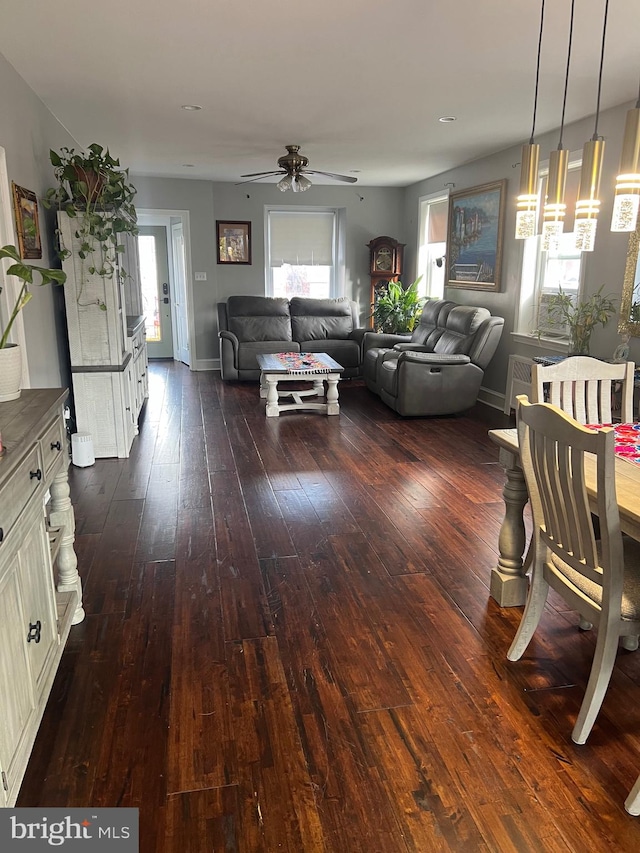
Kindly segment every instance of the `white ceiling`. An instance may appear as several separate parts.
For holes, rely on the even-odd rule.
[[[275,169],[286,144],[300,144],[313,169],[356,175],[360,185],[404,186],[529,139],[541,0],[251,0],[244,2],[225,0],[110,0],[106,4],[74,0],[0,0],[0,51],[83,147],[94,141],[108,146],[133,173],[237,182],[241,174]],[[638,98],[640,0],[612,0],[609,11],[601,110]],[[577,0],[566,123],[595,113],[604,0]],[[536,136],[559,126],[565,73],[570,0],[546,0]],[[182,104],[200,104],[202,111],[184,112]],[[451,114],[458,120],[445,125],[437,120]]]

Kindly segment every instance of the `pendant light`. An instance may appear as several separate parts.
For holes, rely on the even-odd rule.
[[[616,185],[611,230],[615,232],[630,232],[635,231],[640,207],[640,87],[635,108],[628,111],[626,118],[619,172],[616,181]]]
[[[597,221],[600,206],[599,193],[605,144],[604,139],[598,136],[598,126],[602,77],[609,0],[605,0],[602,36],[602,42],[598,84],[594,134],[590,140],[583,146],[582,164],[579,189],[575,212],[575,223],[574,228],[576,249],[583,251],[594,251]]]
[[[559,142],[557,150],[550,152],[549,171],[547,182],[547,192],[543,215],[542,249],[546,251],[558,249],[559,244],[559,235],[563,232],[566,207],[564,199],[568,166],[568,150],[563,148],[563,134],[570,67],[575,1],[572,0],[571,6],[566,69]]]
[[[534,236],[537,230],[538,198],[538,170],[540,146],[534,142],[534,137],[538,95],[541,48],[543,29],[545,0],[541,1],[540,27],[538,45],[532,129],[529,143],[522,145],[520,187],[520,191],[517,200],[516,223],[515,239],[523,239]]]

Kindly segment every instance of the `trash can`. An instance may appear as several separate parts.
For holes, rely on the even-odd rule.
[[[78,467],[87,467],[93,465],[95,461],[93,446],[92,437],[89,433],[81,432],[77,432],[71,435],[72,463]]]

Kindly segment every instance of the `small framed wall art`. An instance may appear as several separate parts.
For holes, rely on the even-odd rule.
[[[500,283],[504,206],[506,179],[451,193],[450,197],[447,245],[448,286],[477,290],[500,291]]]
[[[251,264],[251,221],[226,221],[216,220],[217,249],[217,264]]]
[[[35,193],[12,182],[14,208],[20,254],[23,259],[42,259],[42,250],[39,223],[37,198]]]

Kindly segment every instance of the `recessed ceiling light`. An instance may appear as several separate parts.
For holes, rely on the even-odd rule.
[[[443,116],[438,119],[438,121],[444,123],[448,123],[456,121],[456,117],[454,116]]]
[[[198,111],[202,109],[202,107],[198,105],[188,104],[186,104],[181,106],[182,109],[188,111]]]

